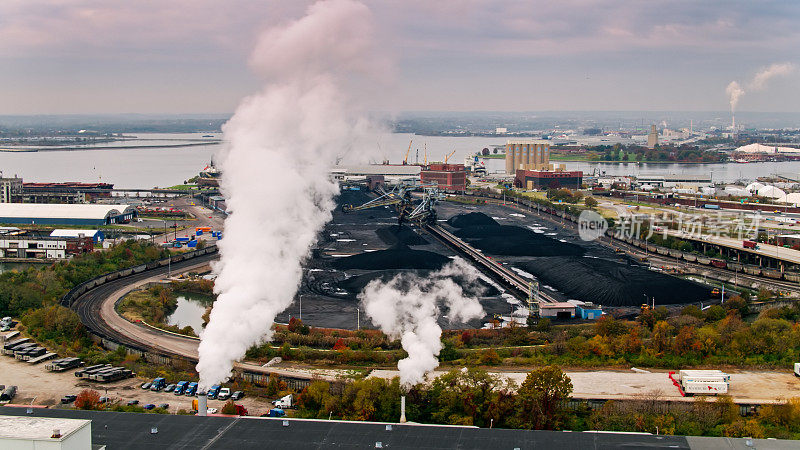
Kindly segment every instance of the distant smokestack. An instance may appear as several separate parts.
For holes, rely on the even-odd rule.
[[[405,396],[401,396],[401,408],[400,423],[407,423],[405,411],[406,407],[406,398]]]
[[[207,414],[207,396],[205,392],[202,392],[198,394],[198,416],[206,416]]]
[[[736,138],[736,129],[735,118],[735,114],[732,114],[732,131],[731,135],[733,140],[737,139]]]

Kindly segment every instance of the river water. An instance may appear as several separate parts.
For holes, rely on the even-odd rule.
[[[147,188],[173,186],[193,177],[209,163],[221,144],[211,144],[188,147],[161,147],[157,146],[198,142],[205,133],[191,134],[137,134],[139,140],[121,142],[117,145],[145,144],[149,147],[131,149],[109,148],[110,144],[99,144],[86,150],[27,152],[0,152],[0,168],[6,176],[18,175],[31,182],[60,182],[67,181],[112,183],[119,188]],[[505,144],[507,138],[473,137],[417,136],[404,133],[388,133],[379,137],[372,148],[362,149],[358,159],[379,163],[387,158],[392,163],[400,163],[405,156],[410,140],[413,140],[408,159],[409,163],[424,162],[426,151],[428,161],[441,161],[450,152],[455,151],[449,162],[463,163],[465,157],[488,147]],[[608,175],[669,174],[712,174],[714,181],[731,182],[741,178],[752,180],[759,176],[781,173],[800,174],[800,161],[779,163],[719,164],[659,164],[563,162],[568,170],[581,170],[588,174],[595,172],[604,172]],[[486,161],[489,172],[504,171],[504,160],[490,159]],[[269,176],[270,168],[264,167],[264,175]]]

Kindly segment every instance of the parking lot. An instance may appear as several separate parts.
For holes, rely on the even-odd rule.
[[[130,400],[138,400],[140,405],[151,403],[157,405],[164,403],[169,403],[169,411],[173,413],[180,409],[191,410],[191,402],[196,397],[177,396],[172,393],[156,392],[141,389],[140,385],[148,380],[134,378],[108,383],[98,383],[74,377],[75,369],[57,373],[46,371],[43,363],[34,365],[6,356],[0,356],[0,384],[18,386],[17,396],[10,403],[17,404],[29,404],[60,407],[60,399],[68,394],[77,395],[82,389],[93,389],[99,392],[101,396],[109,396],[112,402],[126,403]],[[246,397],[236,402],[247,408],[250,415],[260,415],[266,413],[271,407],[269,400]],[[208,407],[221,409],[226,401],[208,400]]]

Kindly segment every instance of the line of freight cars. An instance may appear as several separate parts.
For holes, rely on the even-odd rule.
[[[782,279],[793,282],[800,282],[800,273],[794,272],[785,272],[775,269],[764,268],[760,266],[743,264],[716,258],[710,258],[705,256],[657,246],[647,243],[648,250],[663,256],[668,256],[690,262],[743,273],[748,275],[761,276],[778,280]],[[539,205],[538,210],[575,223],[579,222],[577,217],[563,212],[554,208]],[[488,192],[482,192],[478,193],[467,191],[465,196],[490,198],[502,201],[504,195]],[[620,240],[641,248],[645,248],[645,241],[628,237]],[[524,199],[513,200],[518,204],[532,209],[537,208],[537,204]],[[613,230],[608,230],[607,235],[613,238]],[[511,204],[512,200],[506,199],[507,203]]]
[[[129,369],[121,367],[114,367],[109,364],[99,364],[91,366],[75,371],[75,376],[81,378],[93,381],[104,382],[110,382],[130,378],[135,376],[135,373]]]

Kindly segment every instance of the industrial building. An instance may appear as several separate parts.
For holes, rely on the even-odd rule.
[[[56,229],[51,232],[50,237],[71,238],[88,237],[92,238],[93,242],[98,243],[102,243],[104,240],[104,233],[99,230],[91,230],[69,229]]]
[[[39,236],[23,233],[12,233],[0,235],[0,257],[5,258],[28,259],[65,259],[74,255],[86,253],[93,251],[94,243],[92,236],[63,237]]]
[[[62,183],[23,183],[21,193],[14,197],[14,202],[25,203],[86,203],[101,198],[111,198],[111,190],[114,185],[109,183],[89,183],[66,182]]]
[[[91,420],[74,418],[41,417],[25,416],[16,416],[2,415],[0,419],[0,448],[6,449],[77,450],[93,450]],[[105,448],[103,445],[96,448]]]
[[[576,310],[576,306],[569,302],[557,302],[549,303],[541,302],[539,305],[539,313],[540,317],[563,319],[570,319],[575,317]]]
[[[659,140],[658,132],[655,125],[651,125],[650,133],[648,135],[647,143],[647,147],[651,149],[655,148],[658,144],[658,138]]]
[[[405,179],[414,179],[419,180],[422,167],[418,165],[396,165],[384,164],[376,165],[356,166],[336,166],[331,168],[330,173],[336,180],[343,181],[354,181],[363,180],[369,176],[382,175],[387,183],[395,183]]]
[[[579,189],[582,184],[583,171],[543,170],[517,170],[514,182],[515,187],[532,190],[533,189],[551,189],[560,188]]]
[[[56,225],[60,224],[97,226],[128,222],[137,216],[137,212],[135,208],[129,205],[76,204],[45,204],[23,203],[0,203],[0,223],[11,224]]]
[[[545,140],[536,140],[524,139],[522,140],[508,140],[506,144],[505,156],[506,170],[507,174],[513,175],[519,170],[542,170],[553,169],[549,167],[550,147],[550,142]]]
[[[422,184],[429,184],[436,183],[441,191],[452,192],[464,192],[466,189],[466,173],[464,164],[445,164],[433,163],[421,170],[420,175]]]
[[[686,189],[698,191],[705,187],[712,187],[712,180],[710,175],[698,175],[674,174],[672,175],[640,175],[636,180],[638,185],[643,188],[674,189]]]
[[[23,181],[22,178],[12,177],[14,178],[5,178],[0,175],[0,203],[8,203],[12,202],[14,198],[22,192]]]

